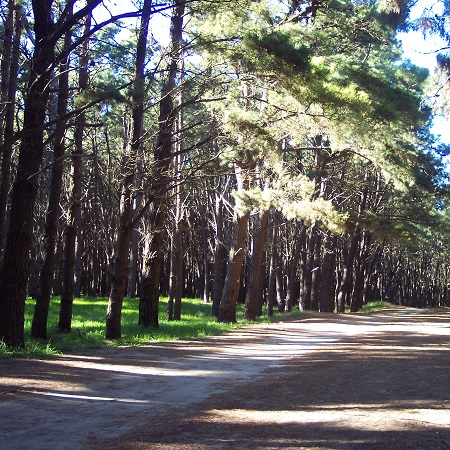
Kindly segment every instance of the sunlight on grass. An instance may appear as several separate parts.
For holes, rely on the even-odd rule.
[[[380,309],[392,306],[392,304],[388,302],[379,300],[381,301],[376,301],[368,303],[362,307],[361,312],[365,313],[374,312]]]
[[[84,297],[75,299],[73,307],[72,330],[70,334],[61,333],[57,326],[59,315],[60,297],[54,297],[51,302],[48,323],[48,341],[42,342],[31,339],[30,332],[35,302],[32,298],[27,300],[26,306],[25,332],[27,344],[26,349],[16,350],[9,350],[3,344],[0,348],[0,358],[18,356],[30,356],[28,357],[51,355],[56,352],[79,351],[88,348],[99,348],[107,346],[130,346],[141,345],[151,342],[195,338],[216,335],[247,325],[247,321],[241,321],[237,324],[226,324],[217,322],[216,318],[212,316],[212,303],[205,303],[199,299],[183,299],[182,308],[182,317],[180,321],[166,321],[167,298],[160,298],[159,329],[143,328],[137,324],[138,320],[139,298],[125,298],[122,311],[122,338],[115,341],[105,340],[105,318],[108,299]],[[239,305],[237,315],[242,318],[243,310],[243,305]],[[271,322],[267,317],[261,317],[258,322]]]
[[[45,356],[49,356],[61,354],[61,351],[53,347],[51,341],[44,343],[39,342],[35,340],[27,340],[24,348],[8,348],[4,343],[0,341],[0,359],[5,358],[18,357],[27,358],[31,358]]]
[[[239,304],[237,310],[237,317],[241,318],[237,324],[226,324],[217,322],[216,318],[212,316],[212,303],[205,303],[199,299],[183,299],[182,306],[182,321],[166,321],[167,298],[162,297],[160,301],[159,316],[159,329],[143,328],[137,324],[138,320],[139,298],[124,299],[122,314],[122,338],[115,341],[105,340],[105,318],[108,299],[84,297],[75,299],[73,307],[72,332],[68,334],[61,333],[58,328],[60,297],[54,297],[51,302],[48,320],[48,340],[44,342],[31,339],[30,333],[35,301],[29,298],[26,303],[25,328],[26,346],[22,349],[9,349],[0,341],[0,358],[17,357],[35,357],[58,354],[62,352],[73,351],[81,351],[88,348],[99,348],[109,346],[135,346],[157,341],[199,338],[208,336],[221,334],[234,329],[241,328],[251,323],[243,320],[243,305]],[[290,313],[280,313],[276,312],[272,318],[268,318],[265,310],[262,317],[257,319],[257,323],[268,323],[272,322],[290,320],[300,317],[303,313],[296,308]],[[386,302],[374,302],[364,306],[362,312],[373,312],[390,304]]]

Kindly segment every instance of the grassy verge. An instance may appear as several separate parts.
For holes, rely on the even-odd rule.
[[[387,307],[392,306],[392,304],[388,302],[384,301],[376,301],[367,304],[363,306],[361,310],[358,312],[364,313],[368,313],[375,312],[379,310]]]
[[[134,346],[156,341],[162,341],[201,337],[220,334],[250,324],[242,319],[236,324],[229,324],[219,323],[211,314],[212,305],[203,303],[200,299],[183,299],[181,321],[167,321],[165,316],[167,307],[167,298],[160,298],[160,314],[159,321],[160,325],[158,329],[145,328],[138,325],[138,308],[139,298],[124,299],[122,314],[122,339],[115,341],[105,340],[105,316],[108,298],[78,298],[74,300],[73,311],[72,330],[70,334],[60,333],[57,327],[60,299],[56,296],[51,302],[48,321],[48,341],[44,342],[31,339],[30,333],[35,301],[29,298],[26,303],[25,326],[26,347],[22,349],[9,349],[0,341],[0,358],[17,357],[34,357],[58,354],[69,351],[81,351],[85,349],[127,345]],[[261,323],[295,318],[303,314],[297,309],[291,313],[287,314],[274,313],[274,317],[268,318],[265,314],[256,321]],[[366,305],[364,312],[370,312],[388,305],[385,301]],[[237,318],[242,317],[243,305],[238,305]]]

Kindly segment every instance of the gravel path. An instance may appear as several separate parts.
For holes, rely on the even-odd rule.
[[[162,343],[134,348],[120,348],[89,351],[83,355],[73,354],[42,360],[0,360],[0,448],[7,449],[147,448],[152,449],[273,448],[450,449],[450,309],[420,310],[397,307],[372,315],[306,314],[302,320],[249,327],[220,336],[198,340]]]

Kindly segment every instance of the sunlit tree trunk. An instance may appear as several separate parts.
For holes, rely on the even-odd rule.
[[[249,211],[241,215],[236,214],[233,226],[233,235],[227,267],[226,277],[222,294],[218,318],[220,322],[232,323],[236,321],[236,309],[239,293],[243,263],[246,249],[246,242],[248,234],[248,229]]]
[[[355,259],[355,273],[354,280],[355,278],[353,293],[351,303],[351,312],[355,312],[360,310],[363,306],[364,290],[364,283],[367,265],[369,239],[368,232],[364,231],[362,234],[362,238],[360,242],[359,248],[359,252],[357,252]]]
[[[257,306],[262,303],[262,299],[257,297],[263,293],[260,288],[261,280],[265,275],[263,257],[265,253],[264,248],[267,241],[267,230],[268,226],[269,210],[264,211],[260,212],[260,216],[257,220],[253,242],[253,253],[251,257],[249,285],[246,294],[244,313],[244,318],[250,320],[255,320],[257,313]]]
[[[236,308],[239,296],[244,258],[246,253],[248,233],[248,225],[250,214],[247,206],[244,206],[244,210],[234,212],[232,237],[227,265],[227,269],[221,299],[218,318],[219,321],[229,323],[236,322]],[[235,164],[235,173],[238,192],[248,190],[253,184],[254,178],[255,162],[251,161],[245,167],[241,167]]]

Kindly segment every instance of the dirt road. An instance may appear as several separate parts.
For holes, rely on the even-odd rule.
[[[300,321],[254,326],[222,336],[192,341],[183,341],[128,348],[93,350],[83,355],[69,355],[43,360],[0,360],[0,448],[5,449],[79,449],[83,448],[134,449],[224,449],[232,448],[293,449],[450,449],[450,310],[418,310],[397,307],[374,315],[354,315],[310,314]]]

